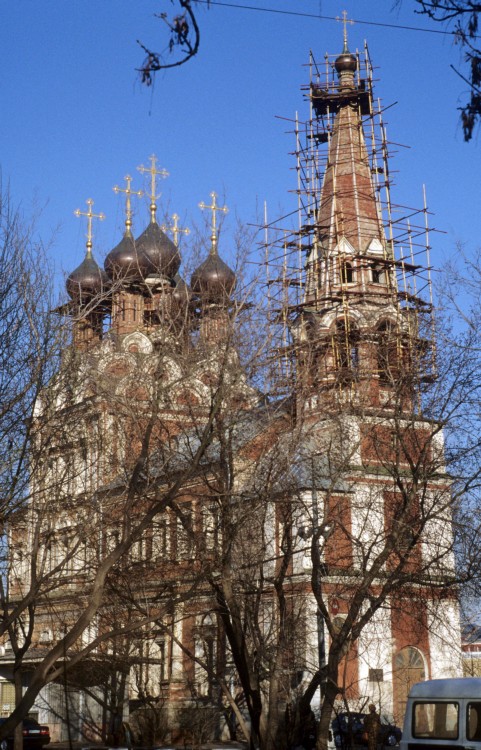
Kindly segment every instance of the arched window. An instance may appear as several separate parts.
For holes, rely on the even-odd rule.
[[[356,326],[351,321],[337,320],[335,327],[335,331],[334,342],[336,367],[342,377],[355,377],[359,369],[359,332]]]
[[[390,321],[384,321],[379,325],[377,330],[378,338],[377,359],[379,379],[384,383],[391,383],[397,378],[399,371],[398,334],[396,326]]]
[[[197,694],[204,697],[212,697],[213,676],[215,668],[216,654],[216,628],[215,623],[210,614],[205,615],[196,629],[195,638],[195,654],[197,661],[195,667],[195,678]]]
[[[349,284],[353,283],[354,279],[354,275],[352,263],[348,261],[342,261],[340,269],[341,275],[341,284]]]
[[[377,284],[386,284],[385,273],[385,269],[381,265],[377,264],[373,264],[371,267],[371,277],[372,283]]]
[[[408,646],[401,650],[395,655],[394,662],[394,690],[396,711],[395,717],[398,721],[404,716],[408,694],[412,686],[416,683],[426,679],[425,662],[422,654],[418,649]]]

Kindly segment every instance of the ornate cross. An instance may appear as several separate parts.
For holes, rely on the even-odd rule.
[[[88,255],[92,254],[91,253],[93,243],[92,242],[93,235],[92,230],[92,220],[96,218],[103,221],[106,217],[103,213],[96,214],[92,212],[92,207],[94,203],[92,199],[87,199],[86,202],[88,206],[88,212],[83,212],[79,209],[74,210],[74,215],[78,217],[85,216],[87,217],[87,241],[86,246]]]
[[[345,51],[348,49],[347,36],[347,25],[348,23],[352,25],[355,24],[353,20],[347,18],[347,12],[345,9],[342,13],[343,18],[342,19],[338,16],[336,16],[336,21],[339,21],[343,23],[343,30],[344,46]]]
[[[143,174],[148,173],[151,175],[151,190],[150,197],[151,201],[150,205],[151,219],[153,223],[156,219],[156,211],[157,207],[155,201],[160,195],[156,195],[156,175],[165,178],[169,176],[169,172],[163,168],[157,171],[156,166],[157,158],[154,154],[149,157],[151,164],[150,168],[143,167],[145,165],[141,165],[136,169]]]
[[[161,228],[164,231],[171,231],[174,239],[174,244],[177,245],[178,241],[179,234],[183,234],[187,235],[191,233],[189,228],[180,228],[178,225],[179,216],[176,214],[172,214],[173,226],[162,225]]]
[[[217,240],[216,213],[216,212],[220,211],[224,213],[228,213],[228,208],[225,206],[221,207],[216,204],[217,195],[215,192],[211,192],[212,204],[208,205],[201,201],[198,205],[202,210],[207,209],[212,210],[212,225],[211,223],[212,232],[211,237],[213,248],[214,250]]]
[[[143,191],[132,191],[131,188],[132,177],[130,175],[126,175],[124,178],[127,184],[127,188],[121,188],[118,186],[113,186],[113,191],[117,194],[121,192],[126,194],[126,208],[125,206],[126,219],[125,224],[127,231],[131,232],[130,231],[132,223],[131,195],[143,196]]]

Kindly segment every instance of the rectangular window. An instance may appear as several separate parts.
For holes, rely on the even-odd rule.
[[[466,720],[467,718],[466,735],[467,739],[471,741],[481,741],[481,702],[468,703],[467,709],[467,713]]]
[[[160,689],[162,689],[162,683],[168,679],[167,670],[166,658],[167,650],[166,646],[167,646],[165,639],[161,637],[156,638],[156,643],[158,650],[159,667],[159,671]]]
[[[7,682],[2,682],[0,685],[0,691],[1,695],[0,704],[0,716],[5,717],[9,716],[13,711],[15,707],[15,687],[13,683]]]
[[[457,739],[459,734],[459,707],[458,703],[450,702],[416,702],[413,707],[413,736],[417,738],[442,739]]]
[[[191,559],[193,555],[192,540],[191,534],[189,532],[184,526],[180,518],[177,518],[177,559],[182,560]],[[183,509],[184,516],[189,527],[188,519],[188,515],[190,515],[190,511],[186,509]]]
[[[204,541],[206,550],[210,552],[216,549],[219,541],[218,536],[218,513],[216,507],[204,507],[202,510],[202,527],[204,535]]]

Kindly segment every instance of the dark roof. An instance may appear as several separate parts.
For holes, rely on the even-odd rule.
[[[473,644],[481,641],[481,625],[473,624],[467,624],[462,627],[461,632],[461,638],[463,644]]]

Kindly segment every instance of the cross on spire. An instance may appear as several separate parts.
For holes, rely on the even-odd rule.
[[[202,210],[207,209],[212,211],[212,221],[211,226],[212,234],[211,232],[212,251],[215,252],[217,244],[217,235],[216,216],[216,212],[221,211],[219,212],[227,213],[229,209],[225,206],[218,206],[216,202],[217,196],[216,192],[211,192],[210,195],[212,199],[212,204],[208,205],[201,201],[198,205]]]
[[[348,52],[347,29],[347,24],[354,24],[353,20],[347,18],[347,12],[345,9],[342,13],[342,19],[337,15],[335,20],[343,23],[343,33],[344,47],[343,52]]]
[[[106,217],[103,213],[96,214],[92,212],[92,207],[94,203],[92,199],[87,199],[86,202],[88,206],[88,212],[83,212],[79,209],[74,210],[74,215],[78,217],[85,216],[87,217],[87,241],[86,245],[87,249],[87,254],[90,258],[93,244],[92,241],[93,236],[92,229],[92,220],[96,218],[103,221]]]
[[[174,244],[177,245],[178,241],[179,234],[183,234],[187,235],[191,233],[189,228],[180,228],[178,225],[179,216],[175,212],[172,216],[173,224],[172,226],[162,225],[161,228],[164,231],[171,231],[174,239]]]
[[[143,164],[137,167],[137,170],[143,174],[148,173],[151,175],[151,188],[150,197],[151,201],[150,205],[151,219],[152,223],[156,221],[156,209],[157,211],[156,199],[160,197],[160,193],[156,196],[156,177],[158,176],[164,178],[169,177],[169,172],[163,168],[159,170],[156,167],[157,158],[154,154],[149,157],[151,164],[150,168],[146,168]]]
[[[144,195],[143,191],[132,191],[131,188],[132,177],[130,175],[126,175],[124,178],[127,184],[127,188],[121,188],[118,186],[113,186],[113,191],[117,194],[121,192],[126,195],[126,208],[125,206],[126,219],[125,224],[127,233],[130,233],[132,222],[131,195],[136,195],[140,197]]]

